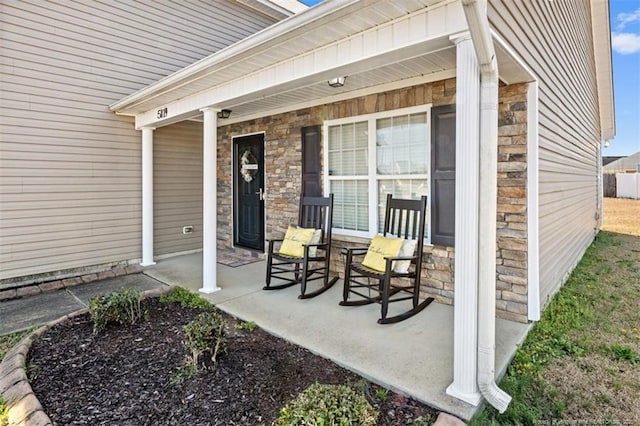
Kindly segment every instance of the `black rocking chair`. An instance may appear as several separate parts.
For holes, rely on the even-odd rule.
[[[417,240],[414,254],[392,257],[385,257],[385,268],[383,272],[365,266],[354,259],[363,257],[367,252],[368,248],[344,248],[342,252],[346,256],[343,299],[340,303],[341,306],[358,306],[373,303],[381,303],[381,317],[377,323],[385,324],[398,322],[417,314],[430,304],[434,300],[431,296],[420,302],[420,288],[427,201],[427,197],[423,196],[418,200],[393,199],[391,194],[387,195],[383,236],[388,237],[393,236],[404,239]],[[390,302],[412,300],[411,309],[399,315],[387,317]],[[393,261],[409,261],[410,265],[406,271],[396,272]],[[359,296],[359,300],[349,300],[350,295]]]
[[[262,290],[273,290],[286,288],[301,283],[301,293],[298,298],[305,299],[317,296],[332,287],[338,279],[338,277],[329,278],[332,221],[333,193],[327,197],[315,197],[301,196],[298,225],[302,228],[313,228],[322,232],[319,243],[305,245],[302,258],[281,254],[275,249],[282,244],[283,239],[273,239],[268,241],[268,252],[266,278],[266,284]],[[307,292],[307,283],[321,279],[322,286],[315,291]],[[271,285],[272,278],[278,278],[284,281],[284,284]]]

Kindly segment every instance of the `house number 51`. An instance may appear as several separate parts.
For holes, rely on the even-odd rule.
[[[157,118],[159,119],[166,118],[168,114],[168,110],[166,106],[165,108],[164,108],[157,110]]]

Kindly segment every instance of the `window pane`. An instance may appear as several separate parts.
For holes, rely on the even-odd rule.
[[[355,134],[354,136],[355,140],[355,148],[366,148],[368,144],[368,124],[365,120],[365,122],[360,122],[355,124],[355,130],[354,128]]]
[[[408,116],[399,116],[393,118],[393,129],[392,144],[397,147],[404,146],[408,145],[409,133]]]
[[[425,113],[413,114],[409,116],[410,122],[410,143],[414,144],[424,142],[427,131],[427,122],[426,111]]]
[[[328,170],[328,175],[335,175],[339,176],[344,175],[342,164],[342,157],[341,152],[329,152],[328,157],[328,163],[329,161]]]
[[[376,139],[376,146],[382,146],[391,145],[392,141],[392,118],[385,118],[377,120]]]
[[[349,149],[353,149],[355,144],[354,139],[354,124],[346,124],[342,126],[341,132],[342,144],[342,149],[345,150]]]
[[[353,150],[344,150],[340,155],[342,156],[341,161],[343,166],[340,175],[347,175],[351,176],[355,175],[355,154]]]
[[[418,145],[412,145],[410,149],[412,154],[410,158],[410,169],[413,174],[426,174],[428,171],[428,166],[427,162],[429,161],[427,154],[428,153],[426,144],[420,144]]]
[[[367,148],[368,144],[367,135],[367,128],[368,124],[365,120],[364,122],[352,123],[329,127],[328,142],[328,171],[330,176],[355,176],[368,174],[367,155]]]
[[[384,204],[386,200],[386,194],[391,193],[394,198],[418,199],[423,195],[428,195],[428,180],[426,179],[387,179],[379,180],[378,184],[379,194],[379,199],[382,204]]]
[[[390,146],[379,146],[377,149],[377,173],[383,175],[389,175],[393,174],[393,148]]]
[[[425,174],[428,169],[427,146],[428,142],[426,120],[426,113],[397,116],[392,118],[379,119],[376,124],[377,168],[378,174],[387,175],[418,174]]]
[[[362,180],[342,181],[330,180],[330,190],[334,195],[334,208],[333,227],[335,228],[359,231],[368,231],[369,226],[368,219],[368,201],[367,180]]]
[[[330,126],[329,129],[328,141],[329,143],[328,149],[331,151],[335,150],[339,150],[341,146],[340,131],[340,126]]]
[[[356,149],[354,152],[354,162],[355,160],[354,169],[354,175],[360,176],[368,174],[368,151],[365,147],[364,149]]]
[[[357,220],[356,213],[357,211],[355,205],[345,204],[343,207],[343,219],[342,228],[346,229],[357,230]]]

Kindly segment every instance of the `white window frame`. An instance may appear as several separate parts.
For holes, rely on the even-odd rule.
[[[417,106],[331,120],[324,121],[323,126],[323,184],[325,196],[329,195],[330,180],[361,180],[360,176],[330,176],[328,172],[329,160],[329,127],[339,125],[350,124],[364,121],[368,121],[368,184],[369,198],[368,202],[369,222],[368,231],[359,231],[333,228],[334,235],[340,235],[371,238],[378,233],[378,181],[391,179],[399,175],[377,175],[376,126],[377,120],[397,116],[422,113],[426,113],[427,149],[427,169],[426,176],[428,183],[427,226],[428,238],[424,239],[426,244],[430,244],[431,234],[430,206],[431,200],[431,113],[432,103]],[[402,179],[423,179],[426,174],[408,174],[402,175]]]

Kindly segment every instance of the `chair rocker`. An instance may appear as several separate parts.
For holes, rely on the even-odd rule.
[[[391,194],[387,195],[383,236],[401,238],[405,240],[416,240],[416,247],[412,255],[400,255],[393,257],[384,257],[385,267],[383,272],[363,265],[362,261],[369,248],[356,247],[343,249],[342,254],[346,255],[343,295],[343,299],[339,304],[343,306],[359,306],[374,303],[381,303],[381,317],[377,322],[381,324],[395,323],[407,319],[423,310],[435,299],[430,297],[420,302],[420,288],[427,201],[427,197],[423,196],[418,200],[394,199]],[[411,308],[402,314],[388,317],[389,303],[411,300]],[[410,261],[407,271],[396,272],[401,268],[393,266],[396,261]],[[357,296],[357,300],[348,300],[352,295]]]
[[[267,260],[266,283],[262,290],[274,290],[286,288],[297,284],[301,284],[301,293],[297,298],[305,299],[314,297],[324,292],[333,286],[339,277],[329,278],[331,246],[332,214],[333,203],[333,193],[327,197],[315,197],[301,196],[298,224],[299,228],[313,228],[321,232],[320,242],[307,244],[303,248],[303,256],[297,257],[278,253],[284,239],[273,239],[268,241],[268,255]],[[321,287],[313,291],[307,292],[308,283],[319,280],[323,283]],[[272,278],[277,278],[285,282],[283,284],[271,285]]]

